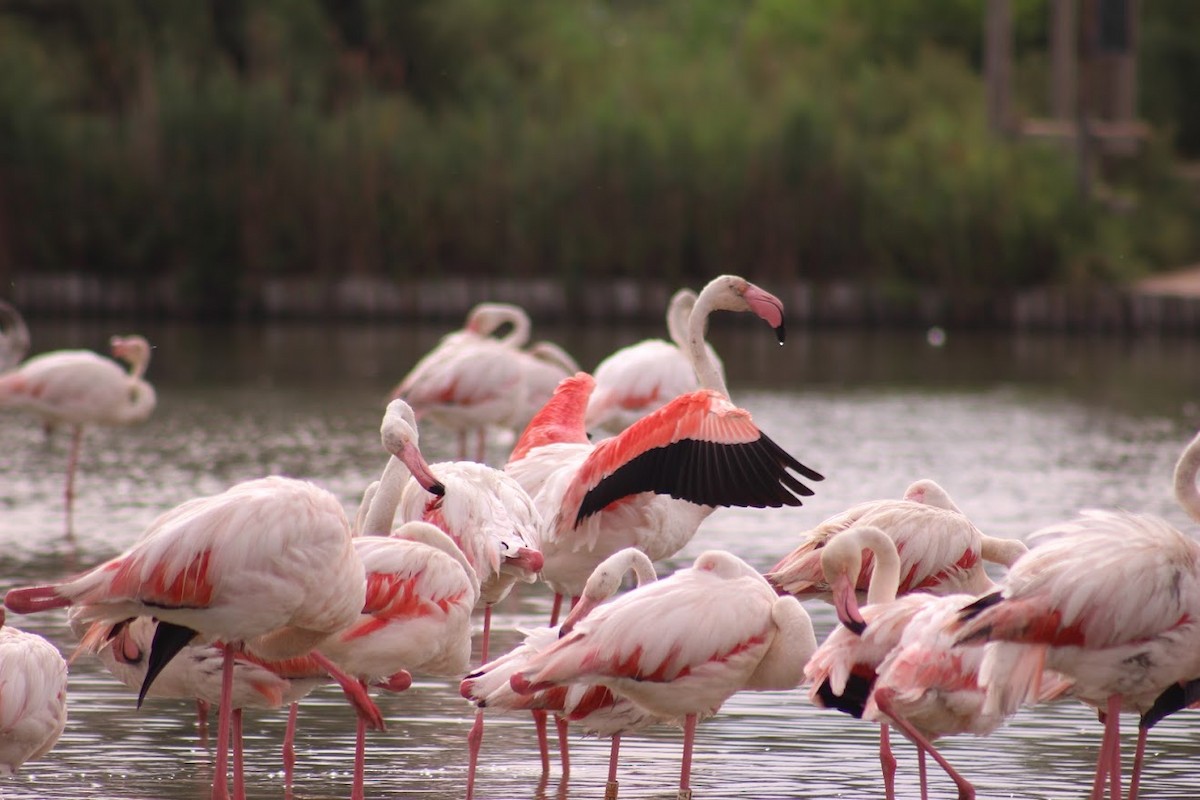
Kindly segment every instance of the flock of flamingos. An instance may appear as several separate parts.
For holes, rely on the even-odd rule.
[[[704,551],[689,568],[656,578],[654,563],[678,553],[716,506],[797,506],[823,476],[782,449],[729,397],[720,360],[705,340],[708,317],[715,310],[755,313],[784,338],[783,304],[742,277],[725,275],[673,297],[667,319],[672,341],[648,340],[617,350],[587,375],[554,344],[528,346],[530,320],[517,306],[485,302],[419,361],[396,388],[380,425],[381,444],[391,457],[351,521],[334,495],[312,483],[275,475],[243,482],[215,496],[195,498],[161,514],[124,553],[57,584],[9,589],[3,603],[11,615],[66,609],[82,653],[97,657],[138,696],[189,698],[219,707],[212,797],[241,797],[241,709],[290,707],[284,771],[290,785],[298,701],[318,684],[337,681],[358,715],[353,798],[363,798],[366,731],[384,724],[368,690],[404,691],[413,673],[461,679],[461,694],[476,707],[465,796],[472,798],[486,714],[528,712],[539,731],[543,771],[550,768],[546,730],[552,716],[564,760],[570,729],[612,738],[606,798],[616,798],[620,738],[650,725],[669,724],[684,730],[679,798],[690,797],[689,773],[697,722],[714,715],[736,691],[809,689],[811,702],[879,724],[883,793],[893,799],[895,766],[888,735],[895,729],[919,748],[924,798],[926,753],[952,778],[960,798],[974,797],[974,787],[933,746],[938,737],[962,733],[986,735],[1025,705],[1065,697],[1095,707],[1105,725],[1090,797],[1137,798],[1147,732],[1157,721],[1200,700],[1200,544],[1155,516],[1092,509],[1032,535],[1033,546],[983,535],[933,480],[918,480],[902,498],[862,502],[820,523],[764,576],[727,550]],[[141,336],[113,337],[111,359],[83,350],[45,353],[22,362],[29,336],[14,309],[2,308],[9,329],[0,346],[0,407],[34,412],[47,426],[70,426],[72,441],[64,497],[68,527],[83,428],[140,422],[155,410],[155,391],[144,378],[151,348]],[[7,625],[0,629],[0,770],[9,774],[51,750],[65,726],[68,665],[53,644]],[[518,583],[539,580],[556,596],[551,619],[510,652],[493,657],[488,648],[492,607]],[[1175,472],[1176,499],[1200,522],[1200,435],[1184,448]],[[461,460],[428,464],[419,449],[417,420],[458,433]],[[483,464],[484,433],[497,426],[521,432],[502,469]],[[1125,795],[1118,725],[1122,711],[1140,715],[1137,749]],[[819,645],[802,599],[832,602],[841,624]],[[482,609],[482,664],[471,665],[474,610]],[[984,561],[1008,568],[999,585],[987,576]],[[637,586],[621,592],[630,572]]]

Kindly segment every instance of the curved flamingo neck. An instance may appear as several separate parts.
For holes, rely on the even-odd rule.
[[[369,506],[362,520],[359,535],[390,535],[396,512],[402,496],[404,486],[411,473],[406,465],[397,457],[391,456],[380,478],[377,489],[369,502]]]
[[[867,604],[886,603],[895,599],[899,588],[901,566],[897,548],[893,540],[875,526],[859,526],[845,531],[835,536],[826,546],[822,558],[822,568],[831,583],[836,573],[841,572],[848,575],[852,584],[856,581],[862,566],[862,550],[870,550],[875,560],[867,595]]]
[[[697,299],[696,294],[689,289],[681,289],[673,295],[667,311],[666,322],[670,339],[681,349],[685,347],[688,334],[688,323]]]
[[[716,298],[725,288],[725,284],[715,281],[709,283],[697,298],[694,306],[688,318],[687,335],[684,351],[693,367],[700,386],[728,397],[729,393],[721,373],[709,352],[706,340],[706,332],[708,317],[716,307]]]
[[[1196,481],[1200,468],[1200,434],[1197,434],[1186,447],[1177,462],[1174,474],[1174,486],[1176,499],[1193,520],[1200,522],[1200,493],[1197,489]]]

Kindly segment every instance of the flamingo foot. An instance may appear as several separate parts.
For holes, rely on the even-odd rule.
[[[348,676],[319,651],[312,651],[311,655],[314,661],[323,669],[340,685],[347,699],[355,709],[359,716],[373,730],[386,730],[382,714],[369,696],[366,690],[360,682]]]

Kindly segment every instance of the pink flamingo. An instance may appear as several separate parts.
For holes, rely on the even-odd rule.
[[[287,703],[294,709],[297,702],[319,685],[330,680],[328,673],[311,659],[301,658],[270,662],[257,659],[244,652],[235,652],[230,699],[233,710],[231,735],[234,743],[234,796],[244,797],[242,746],[242,713],[244,709],[276,709]],[[119,682],[137,692],[144,685],[150,662],[149,657],[159,622],[151,617],[139,617],[115,623],[95,622],[90,627],[80,624],[77,606],[70,615],[73,629],[81,636],[81,643],[75,654],[93,654]],[[203,733],[208,704],[220,704],[225,650],[219,643],[187,645],[163,667],[143,697],[171,699],[195,699],[201,712],[200,727]],[[290,713],[283,745],[285,792],[290,798],[295,759],[294,745],[295,715]]]
[[[532,582],[543,565],[537,537],[543,519],[530,498],[514,479],[484,464],[464,461],[438,463],[427,467],[428,475],[436,474],[443,493],[433,495],[419,480],[399,481],[399,455],[418,440],[414,411],[402,400],[392,400],[380,428],[383,446],[394,455],[377,485],[368,488],[364,495],[365,510],[360,514],[362,534],[386,533],[397,518],[403,521],[417,520],[432,523],[449,535],[479,579],[477,602],[485,609],[480,662],[488,661],[492,607],[509,593],[517,581]],[[483,715],[480,711],[468,736],[470,746],[477,750],[483,734]],[[473,787],[468,785],[469,798]]]
[[[1073,520],[1043,529],[1034,536],[1043,541],[1013,565],[998,592],[985,596],[963,610],[958,632],[959,642],[995,642],[985,654],[980,681],[987,688],[989,705],[1007,713],[1025,702],[1036,701],[1042,664],[1074,680],[1073,696],[1099,709],[1105,725],[1091,796],[1095,800],[1103,796],[1106,781],[1111,779],[1113,798],[1121,794],[1119,715],[1123,711],[1151,714],[1163,693],[1200,675],[1200,545],[1157,516],[1088,509]],[[1200,466],[1200,438],[1198,434],[1185,448],[1175,468],[1174,487],[1177,500],[1192,519],[1200,521],[1200,496],[1195,483]],[[1149,725],[1141,725],[1130,795],[1136,795]]]
[[[478,579],[462,553],[446,534],[431,524],[417,521],[405,523],[389,537],[362,536],[353,541],[366,573],[367,597],[358,620],[322,643],[322,652],[349,675],[357,676],[365,692],[368,681],[417,671],[440,676],[457,676],[466,671],[471,655],[471,615],[480,591]],[[352,799],[362,800],[364,793],[366,723],[360,716],[357,731]]]
[[[780,597],[754,569],[730,553],[709,550],[698,557],[691,568],[637,588],[596,608],[576,622],[570,632],[532,658],[527,666],[509,679],[514,691],[532,694],[560,684],[597,683],[655,715],[684,721],[684,745],[679,797],[690,797],[690,768],[697,720],[714,714],[732,694],[744,690],[781,690],[793,688],[803,679],[803,667],[817,645],[810,618],[793,597]]]
[[[688,321],[697,300],[697,294],[689,289],[680,289],[671,298],[666,319],[670,342],[659,339],[646,339],[619,349],[602,360],[593,371],[596,387],[588,403],[585,421],[589,431],[598,428],[614,434],[678,396],[701,388],[686,350]],[[710,346],[706,346],[708,359],[723,378],[724,372],[720,359]]]
[[[728,275],[716,278],[703,289],[688,320],[688,352],[703,389],[680,396],[612,438],[593,446],[588,440],[583,419],[595,381],[583,372],[564,381],[523,433],[505,468],[530,494],[548,522],[540,545],[545,559],[541,577],[557,593],[551,623],[555,624],[563,597],[577,597],[596,565],[621,548],[638,547],[654,561],[673,555],[686,544],[715,506],[796,506],[813,492],[788,472],[793,471],[812,481],[823,477],[789,455],[756,426],[748,412],[732,404],[719,370],[708,356],[704,336],[708,316],[713,310],[752,311],[782,333],[782,305],[778,299],[742,278]]]
[[[492,426],[511,428],[524,423],[536,408],[542,404],[559,380],[577,370],[573,360],[559,348],[547,344],[530,353],[521,350],[529,339],[531,325],[528,315],[519,306],[503,303],[482,303],[473,308],[463,329],[446,335],[436,347],[419,360],[392,392],[391,399],[405,399],[421,417],[459,434],[459,459],[467,458],[467,438],[473,430],[476,435],[476,460],[483,462],[486,450],[486,429]],[[512,328],[502,339],[491,335],[506,324]]]
[[[113,336],[110,343],[113,356],[130,364],[129,373],[113,360],[87,350],[63,350],[44,353],[29,359],[15,369],[0,375],[0,407],[28,410],[40,416],[48,430],[57,424],[67,424],[73,429],[64,491],[67,534],[73,530],[74,481],[85,427],[91,425],[117,426],[144,422],[156,408],[156,395],[152,386],[142,378],[150,360],[150,346],[142,336]]]
[[[830,588],[821,566],[822,549],[854,525],[868,525],[880,528],[894,541],[901,560],[899,594],[919,591],[942,595],[954,593],[981,594],[996,588],[984,569],[983,560],[1009,566],[1029,548],[1019,540],[986,536],[958,509],[944,489],[932,480],[925,479],[912,483],[901,500],[885,499],[861,503],[827,519],[803,535],[801,543],[766,573],[767,579],[780,590],[803,599],[829,596]],[[855,584],[858,591],[866,591],[873,569],[873,562],[868,551]]]
[[[25,613],[78,605],[79,622],[115,621],[150,615],[160,620],[150,655],[143,696],[163,666],[197,635],[226,642],[213,797],[225,798],[234,654],[239,647],[262,659],[275,661],[309,654],[338,681],[356,709],[373,727],[382,727],[382,716],[361,687],[314,649],[330,635],[355,622],[363,606],[366,590],[362,564],[354,549],[345,513],[338,498],[310,483],[278,476],[243,482],[218,495],[190,500],[156,518],[139,541],[120,555],[79,576],[58,584],[9,590],[4,602],[10,611]]]
[[[633,571],[639,587],[657,579],[654,568],[645,554],[635,548],[625,548],[601,562],[588,580],[580,599],[562,626],[539,628],[529,632],[521,645],[469,674],[460,684],[460,693],[482,710],[553,712],[560,721],[558,733],[565,782],[569,775],[569,754],[566,736],[566,721],[575,722],[587,733],[612,738],[606,798],[615,798],[617,791],[616,771],[621,733],[640,729],[661,720],[626,700],[617,697],[605,686],[581,684],[553,688],[530,694],[518,694],[510,685],[511,677],[526,667],[531,660],[568,632],[594,608],[614,595],[628,572]],[[478,757],[478,742],[472,742],[467,785],[473,787]],[[538,740],[542,750],[543,774],[548,774],[549,766],[545,737]],[[544,720],[539,726],[539,736],[545,731]]]
[[[27,761],[39,758],[53,748],[64,729],[67,717],[67,664],[56,648],[42,637],[5,625],[4,610],[0,609],[0,690],[0,776],[11,776]]]
[[[927,751],[957,784],[960,798],[974,798],[974,789],[931,744],[935,738],[960,733],[986,735],[1000,725],[1006,715],[984,710],[985,694],[976,681],[983,651],[966,652],[953,648],[954,640],[945,628],[974,597],[962,594],[940,596],[918,593],[895,597],[900,581],[901,562],[892,538],[875,526],[857,525],[836,536],[822,551],[822,562],[842,625],[834,629],[811,658],[804,671],[812,686],[809,697],[817,706],[828,707],[880,723],[880,759],[887,799],[894,798],[895,761],[890,748],[888,725],[897,726],[918,748],[922,798],[926,797],[925,756]],[[855,587],[865,551],[872,553],[875,565],[867,596],[868,604],[859,610]],[[1048,677],[1043,685],[1056,696],[1066,685],[1056,677]]]

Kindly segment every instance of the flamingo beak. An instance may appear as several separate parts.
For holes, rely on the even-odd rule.
[[[532,573],[537,573],[541,571],[544,563],[544,558],[541,552],[532,548],[521,547],[517,549],[517,554],[512,557],[506,558],[506,562],[510,565],[523,568]]]
[[[411,443],[405,443],[395,455],[404,463],[418,483],[428,492],[441,498],[445,493],[445,486],[434,475],[417,446]]]
[[[590,613],[599,603],[594,599],[584,596],[578,600],[569,613],[560,627],[559,634],[559,638],[563,638],[571,632],[576,624]]]
[[[833,602],[839,621],[853,632],[860,635],[865,631],[866,623],[859,610],[855,587],[848,575],[842,574],[835,579],[832,585]]]
[[[779,344],[784,344],[786,334],[783,303],[777,297],[750,283],[744,292],[743,297],[753,311],[773,328],[776,334]]]

